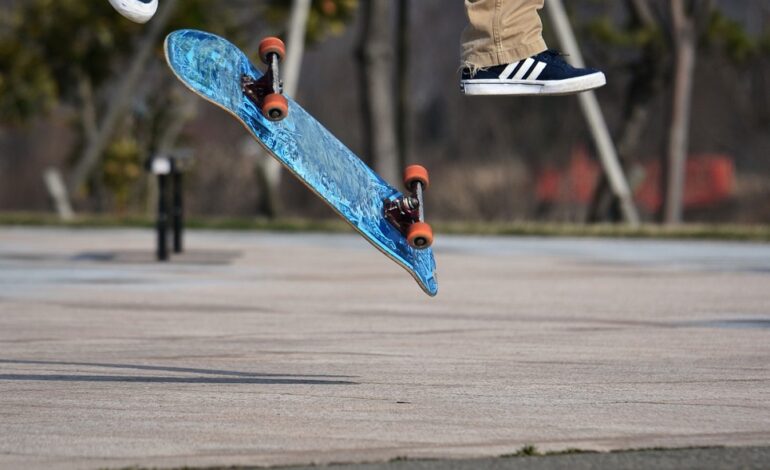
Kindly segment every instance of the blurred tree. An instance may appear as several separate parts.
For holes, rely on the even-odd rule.
[[[398,168],[405,168],[408,159],[409,147],[408,149],[411,110],[409,97],[410,97],[409,81],[410,69],[410,15],[411,9],[410,0],[398,0],[396,27],[396,61],[395,65],[396,75],[396,93],[397,105],[395,110],[397,133]]]
[[[127,170],[128,179],[117,177],[116,168],[126,168],[126,149],[133,148],[144,158],[151,152],[167,151],[174,146],[186,122],[195,115],[195,106],[185,106],[192,96],[170,100],[163,98],[171,94],[173,80],[159,80],[154,71],[161,67],[160,38],[168,31],[184,27],[205,29],[225,36],[237,43],[251,42],[255,26],[269,21],[284,27],[291,2],[277,1],[229,0],[225,3],[203,0],[165,0],[153,21],[145,25],[137,25],[122,18],[103,0],[84,2],[80,0],[29,0],[14,4],[0,17],[0,123],[17,126],[46,115],[54,109],[68,109],[79,138],[74,148],[68,175],[70,191],[92,206],[100,196],[94,191],[100,188],[110,192],[116,204],[125,204],[128,187],[141,182],[141,175]],[[330,35],[339,34],[352,19],[357,5],[357,0],[313,0],[308,22],[308,43],[318,42]],[[125,120],[141,99],[148,109],[130,123]]]
[[[135,182],[143,175],[142,151],[136,139],[129,136],[122,136],[112,141],[105,151],[101,171],[103,175],[104,184],[109,190],[114,200],[115,208],[120,213],[125,212],[128,207]]]
[[[265,14],[270,23],[284,26],[279,34],[283,36],[287,42],[287,57],[283,66],[284,92],[291,96],[296,94],[299,81],[299,72],[305,45],[311,45],[322,41],[328,37],[341,34],[352,20],[358,5],[357,0],[309,0],[301,1],[271,0]],[[259,189],[258,213],[272,219],[281,210],[279,206],[281,199],[277,195],[283,171],[281,165],[266,154],[264,150],[252,142],[249,136],[243,147],[246,153],[257,156],[257,163],[255,167],[255,174]],[[259,37],[246,50],[247,55],[255,56]],[[302,43],[298,44],[292,42],[301,38]]]
[[[138,26],[120,19],[106,2],[85,2],[74,0],[34,0],[22,4],[8,14],[9,20],[3,27],[0,39],[0,117],[6,122],[22,122],[46,112],[61,102],[72,103],[83,99],[82,94],[100,85],[111,76],[111,70],[117,59],[130,52],[131,46],[127,38],[138,31]]]
[[[45,115],[59,105],[74,110],[75,123],[81,137],[76,148],[83,152],[76,162],[70,176],[71,190],[80,191],[86,188],[83,184],[96,168],[114,168],[108,163],[98,163],[126,112],[126,107],[145,71],[151,69],[147,61],[159,61],[161,57],[151,55],[160,48],[158,39],[163,32],[181,27],[200,27],[226,34],[237,26],[238,22],[252,19],[260,11],[244,0],[229,2],[227,9],[203,0],[185,0],[184,8],[174,9],[175,0],[163,3],[156,19],[144,27],[121,18],[106,1],[84,2],[80,0],[29,0],[6,12],[0,25],[0,122],[18,125]],[[126,139],[135,138],[121,135],[118,147],[127,148]],[[115,181],[114,175],[101,174],[100,178]],[[108,159],[122,152],[105,152]],[[137,179],[141,176],[130,172]]]
[[[653,102],[663,90],[670,67],[671,56],[666,41],[660,27],[658,17],[647,0],[625,0],[625,7],[628,12],[629,22],[619,29],[608,13],[589,24],[587,29],[589,36],[603,45],[618,49],[635,51],[634,58],[624,66],[630,76],[622,112],[622,124],[615,137],[620,162],[625,167],[641,141],[645,128],[649,122],[650,108]],[[619,201],[612,193],[606,176],[602,175],[594,192],[588,213],[588,222],[597,222],[605,220],[616,222],[621,220]]]
[[[663,165],[666,169],[663,184],[666,202],[659,217],[669,223],[678,223],[682,218],[683,171],[687,156],[691,98],[694,81],[695,61],[699,51],[724,56],[736,64],[766,52],[763,45],[769,36],[752,38],[742,25],[728,19],[722,10],[711,0],[668,1],[660,0],[626,0],[622,5],[628,22],[619,26],[611,15],[618,6],[616,2],[604,1],[605,14],[587,24],[588,38],[624,57],[634,57],[624,67],[630,74],[623,111],[623,123],[618,131],[616,139],[621,160],[626,163],[640,143],[649,120],[651,103],[670,90],[671,114]],[[606,181],[602,178],[597,186],[588,215],[588,221],[617,220],[617,203],[609,192]]]
[[[671,35],[674,53],[674,77],[670,127],[666,159],[666,181],[664,186],[664,222],[668,224],[682,223],[686,160],[688,155],[692,97],[698,38],[709,15],[713,9],[713,1],[703,0],[694,1],[670,0]]]
[[[366,156],[373,167],[386,181],[396,182],[398,175],[398,156],[397,133],[395,116],[397,100],[394,96],[393,78],[394,74],[393,61],[393,49],[391,30],[391,0],[371,0],[364,3],[361,13],[362,17],[362,31],[357,53],[361,71],[362,102],[365,128]]]
[[[312,0],[310,12],[307,21],[306,44],[314,44],[322,41],[327,37],[342,34],[353,19],[358,7],[358,0]],[[265,14],[268,21],[273,24],[287,25],[293,2],[285,0],[271,0]]]
[[[81,189],[94,168],[98,165],[99,159],[109,140],[114,134],[123,116],[134,91],[145,69],[151,53],[163,30],[176,8],[178,0],[166,0],[159,10],[154,20],[143,35],[137,47],[130,64],[125,69],[116,90],[111,93],[102,119],[97,129],[94,122],[95,132],[87,133],[87,143],[80,157],[75,164],[70,179],[70,191],[77,192]]]

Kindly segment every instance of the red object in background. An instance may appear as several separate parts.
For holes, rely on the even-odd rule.
[[[703,154],[689,157],[686,167],[686,180],[683,205],[687,209],[704,208],[718,204],[728,199],[734,190],[735,173],[733,160],[730,156]],[[645,178],[635,191],[636,200],[647,210],[653,212],[658,211],[663,203],[661,187],[661,172],[660,161],[655,161],[645,165]]]
[[[541,203],[570,202],[589,204],[600,174],[599,166],[590,156],[585,147],[579,146],[573,150],[568,169],[563,171],[548,165],[538,174],[536,186],[536,200]],[[734,189],[735,170],[733,160],[730,156],[717,154],[703,154],[689,157],[686,168],[686,180],[683,204],[686,209],[705,208],[721,203],[730,197]],[[645,177],[635,190],[635,199],[647,212],[656,212],[662,204],[660,160],[655,160],[644,165]]]
[[[655,213],[661,207],[662,203],[661,176],[660,161],[656,161],[647,163],[644,168],[644,178],[640,184],[635,188],[634,197],[638,204],[648,212]]]
[[[686,182],[686,189],[684,197],[685,207],[699,208],[715,205],[729,198],[734,190],[735,173],[733,160],[725,155],[699,155],[689,160],[687,165]]]
[[[535,192],[537,201],[541,203],[554,203],[558,201],[560,193],[562,176],[560,171],[556,168],[549,165],[540,171],[536,183]]]
[[[570,190],[568,194],[568,198],[570,202],[589,203],[591,199],[599,177],[599,169],[597,164],[592,160],[588,151],[585,146],[578,146],[573,149],[568,172],[568,177],[570,184]]]

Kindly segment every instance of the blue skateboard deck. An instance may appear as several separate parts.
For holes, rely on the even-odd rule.
[[[436,296],[438,288],[435,272],[435,260],[431,249],[417,250],[411,247],[400,231],[384,218],[382,202],[399,198],[403,195],[379,176],[299,105],[288,97],[289,109],[287,117],[277,122],[269,121],[242,91],[240,78],[245,74],[256,80],[263,75],[235,45],[217,35],[195,30],[179,30],[170,34],[165,40],[165,53],[168,64],[178,79],[195,93],[224,109],[237,118],[266,150],[296,177],[332,208],[375,247],[410,273],[426,294]]]

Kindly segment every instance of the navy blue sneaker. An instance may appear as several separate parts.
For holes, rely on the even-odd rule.
[[[483,68],[473,72],[468,67],[463,70],[461,80],[461,90],[467,95],[562,95],[578,93],[598,88],[606,84],[606,78],[603,72],[590,68],[576,68],[567,63],[558,51],[548,50],[524,60],[509,64]]]

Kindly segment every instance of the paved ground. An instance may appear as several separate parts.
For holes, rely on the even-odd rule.
[[[770,444],[770,245],[639,241],[442,238],[437,247],[441,291],[435,300],[424,295],[408,275],[355,236],[194,232],[188,239],[189,253],[164,266],[152,262],[150,231],[21,229],[0,229],[0,468],[84,468],[141,466],[265,465],[376,461],[397,458],[464,458],[509,454],[529,443],[543,450],[703,446],[766,446]]]

